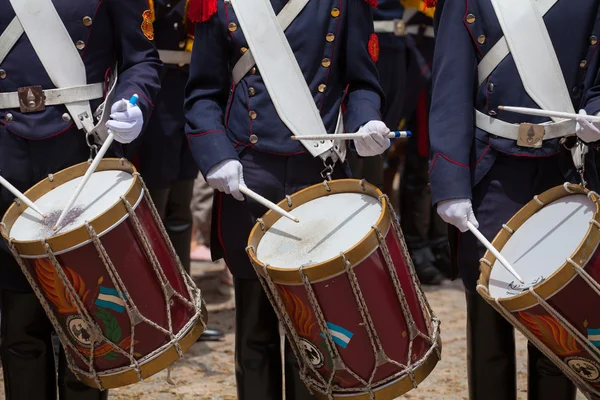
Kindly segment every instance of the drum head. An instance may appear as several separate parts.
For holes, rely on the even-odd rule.
[[[293,215],[301,220],[299,224],[281,217],[265,234],[259,243],[256,251],[258,260],[264,264],[280,268],[297,269],[302,266],[317,264],[338,256],[341,252],[345,252],[360,242],[369,232],[376,223],[382,214],[382,208],[377,198],[361,193],[340,193],[318,198],[293,209]]]
[[[56,233],[61,234],[74,229],[99,216],[120,200],[120,196],[126,195],[134,180],[134,176],[124,171],[109,170],[94,173],[63,221],[61,229]],[[53,236],[55,233],[52,228],[72,195],[83,178],[78,177],[50,191],[34,202],[43,211],[49,215],[46,219],[42,219],[39,215],[29,208],[16,220],[10,231],[10,236],[18,241],[30,241],[39,240]]]
[[[514,233],[501,251],[503,255],[525,282],[521,284],[496,260],[490,276],[489,287],[490,295],[494,298],[509,298],[520,294],[532,287],[541,283],[559,269],[575,252],[584,240],[596,210],[595,204],[584,195],[579,194],[567,196],[548,204],[531,217],[518,229]]]

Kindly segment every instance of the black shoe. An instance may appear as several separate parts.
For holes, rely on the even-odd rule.
[[[225,334],[221,331],[217,329],[211,328],[207,328],[201,335],[198,339],[197,341],[218,341],[223,338],[224,338]]]
[[[434,264],[435,257],[429,247],[423,247],[425,248],[415,249],[411,251],[411,256],[418,277],[421,284],[428,285],[440,285],[444,280],[444,276]]]
[[[435,260],[434,262],[437,269],[447,278],[451,278],[452,264],[450,247],[447,240],[439,245],[433,245],[432,250]]]

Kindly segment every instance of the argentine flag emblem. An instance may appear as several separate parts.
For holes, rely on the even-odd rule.
[[[588,336],[588,340],[596,347],[600,347],[600,329],[592,329],[588,328],[587,331]]]
[[[98,298],[95,302],[96,305],[102,307],[106,308],[111,309],[122,314],[125,310],[125,302],[120,298],[117,290],[113,288],[109,288],[100,286]]]
[[[354,335],[353,333],[346,329],[342,327],[329,322],[327,322],[327,326],[330,333],[333,339],[334,343],[343,348],[347,348],[348,344],[350,343],[351,339]],[[324,337],[323,333],[321,333],[321,336]]]

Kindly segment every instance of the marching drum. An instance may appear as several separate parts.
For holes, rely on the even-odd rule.
[[[64,347],[69,367],[87,385],[103,389],[113,388],[138,382],[162,370],[183,356],[205,329],[206,312],[200,292],[181,266],[142,180],[131,164],[125,160],[105,159],[100,164],[64,221],[63,227],[55,235],[52,227],[88,168],[88,163],[82,163],[50,176],[25,193],[37,206],[49,215],[43,219],[26,206],[17,202],[10,207],[2,221],[2,234],[51,321]]]
[[[413,389],[430,374],[440,357],[439,320],[434,316],[420,287],[394,212],[385,196],[375,187],[363,181],[345,179],[314,185],[286,198],[279,205],[301,220],[298,224],[269,211],[257,222],[250,235],[247,251],[291,343],[299,362],[301,377],[310,390],[320,399],[393,399]]]
[[[538,196],[522,208],[503,228],[492,243],[512,265],[526,284],[519,283],[498,263],[493,255],[487,252],[481,262],[481,273],[477,289],[482,296],[558,366],[577,386],[590,399],[600,395],[600,314],[596,308],[600,306],[600,252],[597,247],[600,242],[600,196],[578,185],[566,184],[549,190]]]

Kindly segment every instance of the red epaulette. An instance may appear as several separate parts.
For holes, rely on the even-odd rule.
[[[217,0],[191,0],[189,5],[188,16],[189,20],[195,23],[199,23],[204,22],[210,19],[217,11]]]
[[[438,0],[424,0],[425,6],[427,8],[433,8],[437,6],[437,4]]]
[[[372,7],[375,8],[378,6],[378,0],[366,0],[364,1]]]

